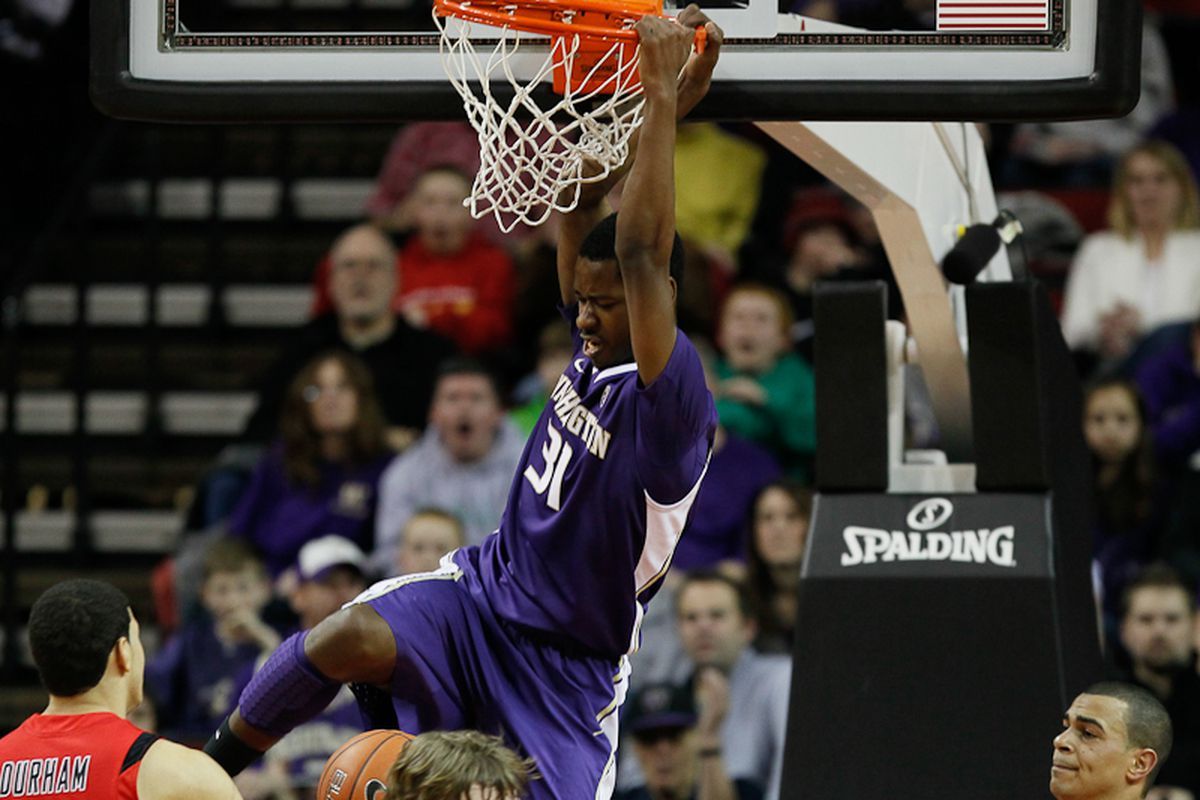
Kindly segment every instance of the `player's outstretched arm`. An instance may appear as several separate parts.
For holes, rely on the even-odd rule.
[[[161,738],[149,748],[142,760],[137,779],[137,796],[143,800],[243,800],[232,780],[213,759],[201,752]]]
[[[278,648],[255,674],[239,699],[238,706],[205,745],[204,750],[230,775],[237,775],[294,727],[313,718],[328,705],[344,683],[356,682],[386,685],[390,680],[396,657],[395,638],[387,622],[369,605],[356,604],[335,613],[309,631],[293,635]]]
[[[574,302],[574,272],[581,243],[595,226],[611,212],[606,199],[608,194],[627,173],[634,163],[641,133],[640,129],[630,139],[629,152],[624,164],[612,170],[604,180],[582,185],[578,204],[574,210],[562,216],[558,233],[557,250],[557,267],[562,300],[565,306]],[[678,23],[690,29],[706,27],[707,45],[703,53],[693,53],[676,82],[676,120],[682,120],[707,93],[723,39],[723,32],[693,3],[678,15]],[[598,166],[585,162],[585,171],[592,169],[595,175],[599,170]]]
[[[637,155],[628,176],[616,225],[616,253],[624,283],[633,352],[643,386],[652,383],[664,369],[674,347],[676,332],[675,299],[676,287],[669,275],[669,261],[675,235],[674,191],[674,157],[678,79],[691,54],[694,29],[650,15],[636,24],[640,45],[640,73],[646,102]]]

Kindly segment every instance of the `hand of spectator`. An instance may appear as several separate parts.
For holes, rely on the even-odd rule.
[[[1179,787],[1163,786],[1155,786],[1150,789],[1146,796],[1145,800],[1196,800],[1195,795],[1187,789]]]
[[[231,613],[226,621],[227,630],[237,639],[254,642],[262,651],[267,652],[274,650],[281,642],[280,636],[262,620],[257,611],[253,609],[240,609]]]
[[[719,396],[762,407],[766,402],[766,391],[762,386],[751,378],[743,377],[736,377],[721,381],[717,388]]]
[[[729,709],[730,693],[728,678],[716,667],[709,666],[699,668],[695,680],[695,698],[698,711],[697,730],[700,748],[719,747],[721,730]]]
[[[389,448],[397,453],[402,452],[412,445],[419,436],[419,430],[414,428],[399,426],[388,426],[385,430],[385,439]]]
[[[1132,348],[1140,330],[1140,315],[1136,308],[1121,302],[1110,311],[1100,316],[1100,350],[1103,355],[1110,358],[1122,357]]]
[[[410,303],[405,303],[401,309],[401,315],[410,326],[419,329],[427,329],[429,325],[429,320],[427,315],[422,307],[416,304]]]

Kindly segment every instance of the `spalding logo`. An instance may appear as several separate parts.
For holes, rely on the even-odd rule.
[[[909,531],[889,530],[852,525],[843,529],[845,549],[840,558],[841,566],[846,567],[882,562],[909,561],[947,561],[994,565],[1011,568],[1017,566],[1014,558],[1015,530],[1013,525],[1003,525],[988,529],[937,531],[953,514],[953,504],[945,498],[931,498],[918,502],[906,516]]]
[[[381,793],[386,792],[386,786],[380,779],[372,779],[366,783],[364,790],[364,796],[365,800],[382,800],[382,796],[377,797],[377,793]]]
[[[926,531],[934,529],[945,522],[953,514],[953,506],[950,501],[944,498],[931,498],[920,502],[912,508],[907,516],[908,527],[916,531]]]

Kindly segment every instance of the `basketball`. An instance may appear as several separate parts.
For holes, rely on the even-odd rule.
[[[402,731],[378,729],[362,733],[350,739],[328,759],[317,786],[316,797],[320,800],[374,800],[377,796],[381,799],[386,787],[388,771],[401,751],[415,737]]]

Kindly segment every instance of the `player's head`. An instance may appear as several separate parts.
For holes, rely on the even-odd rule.
[[[145,655],[141,644],[139,626],[125,594],[108,583],[85,579],[63,581],[50,588],[35,601],[30,616],[28,631],[33,658],[44,687],[54,697],[74,697],[93,689],[105,680],[111,681],[129,710],[141,703]]]
[[[688,797],[692,795],[695,782],[697,749],[694,728],[697,720],[692,695],[688,687],[678,687],[665,683],[645,685],[631,697],[621,723],[631,733],[634,752],[644,777],[646,788],[651,796]]]
[[[417,180],[409,201],[416,233],[425,249],[436,255],[451,256],[462,250],[475,224],[474,220],[463,202],[470,194],[472,182],[471,178],[454,166],[440,165],[425,171]]]
[[[389,771],[387,791],[384,800],[516,800],[525,797],[528,784],[533,777],[533,765],[506,747],[499,738],[468,730],[431,732],[419,735],[406,745]]]
[[[299,618],[302,629],[309,630],[336,611],[363,591],[367,584],[366,578],[367,558],[357,545],[344,537],[329,535],[307,542],[300,550],[296,564],[297,584],[289,599],[292,608]]]
[[[781,355],[789,348],[793,315],[787,299],[778,289],[755,283],[743,283],[734,288],[723,303],[719,319],[718,342],[730,366],[736,371],[760,374],[772,369]]]
[[[1075,698],[1063,719],[1063,731],[1055,737],[1050,786],[1051,793],[1059,800],[1136,798],[1144,796],[1170,752],[1172,740],[1172,726],[1166,710],[1154,696],[1140,687],[1124,683],[1106,682],[1093,685]]]
[[[702,666],[714,666],[728,673],[756,634],[756,625],[750,613],[748,600],[742,585],[720,572],[707,570],[698,570],[686,574],[676,591],[675,601],[677,622],[680,636],[684,649],[695,664]]]
[[[1153,140],[1142,143],[1126,152],[1117,167],[1108,212],[1109,225],[1114,230],[1129,238],[1142,229],[1159,228],[1168,230],[1200,227],[1200,202],[1197,197],[1197,186],[1186,159],[1175,147],[1165,142]]]
[[[580,303],[576,323],[585,341],[584,352],[597,367],[603,368],[632,360],[632,350],[624,288],[616,252],[616,214],[612,214],[599,222],[582,241],[576,266],[574,292]],[[670,257],[669,274],[676,297],[682,277],[684,258],[682,242],[676,233]]]
[[[493,375],[479,362],[469,359],[455,357],[439,366],[430,411],[430,422],[450,456],[462,464],[475,462],[487,455],[492,449],[504,419],[499,388]]]
[[[384,232],[369,224],[361,224],[350,228],[336,239],[330,251],[330,294],[333,306],[339,318],[357,325],[368,325],[391,313],[391,301],[397,283],[396,253],[392,242]]]
[[[461,521],[454,515],[441,509],[425,508],[417,512],[405,523],[396,557],[397,574],[402,575],[434,571],[438,568],[441,556],[465,544],[465,532]]]
[[[203,559],[203,578],[200,595],[201,602],[219,626],[243,613],[257,613],[269,602],[271,595],[271,585],[263,562],[247,543],[239,539],[219,538],[210,544]]]
[[[1193,657],[1193,637],[1195,614],[1195,599],[1188,585],[1176,571],[1168,566],[1159,564],[1146,567],[1126,589],[1122,596],[1121,640],[1136,667],[1169,675],[1189,665]]]

